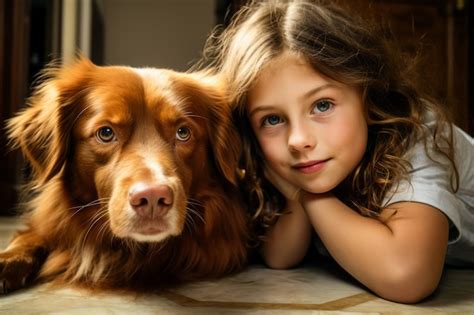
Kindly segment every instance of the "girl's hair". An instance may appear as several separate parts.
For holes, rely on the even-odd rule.
[[[333,1],[301,0],[285,1],[268,0],[264,1],[253,1],[239,11],[225,30],[218,30],[208,41],[202,63],[218,72],[228,80],[231,102],[234,107],[234,119],[243,137],[244,151],[242,158],[242,167],[245,171],[244,185],[248,194],[249,204],[254,211],[254,219],[266,226],[279,214],[281,199],[272,186],[264,178],[262,168],[263,157],[251,128],[246,111],[247,93],[267,64],[284,52],[291,52],[305,59],[315,70],[336,81],[358,88],[361,92],[366,109],[369,128],[369,138],[366,152],[361,162],[347,180],[348,187],[339,195],[349,205],[365,216],[377,216],[383,206],[383,201],[389,189],[408,176],[409,163],[403,157],[413,142],[421,138],[428,146],[429,134],[424,126],[425,113],[430,112],[436,121],[432,138],[435,149],[447,157],[452,164],[454,171],[451,181],[453,190],[457,189],[457,173],[453,158],[452,129],[440,107],[434,100],[420,93],[416,86],[412,66],[407,63],[410,58],[405,58],[396,50],[382,30],[377,30],[365,20],[335,5]]]

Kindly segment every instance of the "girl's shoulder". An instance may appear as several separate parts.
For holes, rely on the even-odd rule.
[[[444,155],[439,152],[439,149],[444,150],[448,150],[448,144],[452,145],[452,152],[456,166],[461,176],[463,172],[474,172],[474,139],[463,130],[456,125],[444,122],[440,124],[436,117],[433,113],[427,112],[424,117],[424,130],[422,134],[413,144],[406,156],[410,163],[426,161],[437,162],[443,167],[449,162]]]
[[[454,124],[446,123],[441,124],[432,113],[427,113],[424,118],[423,133],[413,143],[411,147],[406,153],[404,157],[410,165],[410,169],[409,174],[412,180],[418,176],[432,178],[436,178],[437,182],[450,179],[454,170],[449,156],[451,156],[459,176],[459,187],[470,187],[474,191],[474,139],[463,130]],[[452,149],[451,153],[449,150],[450,146]]]

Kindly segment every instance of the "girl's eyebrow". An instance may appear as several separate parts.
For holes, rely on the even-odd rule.
[[[327,83],[310,90],[303,95],[302,94],[301,100],[303,100],[307,99],[321,91],[327,89],[332,88],[336,88],[337,86],[331,83]]]
[[[263,111],[269,111],[275,108],[273,107],[275,106],[266,105],[262,105],[255,108],[251,111],[249,113],[249,117],[251,117],[257,113]]]
[[[327,83],[310,90],[302,95],[299,100],[305,100],[309,98],[323,90],[337,87],[336,85],[329,83]],[[260,105],[255,108],[251,111],[249,113],[249,117],[251,117],[257,113],[257,112],[264,111],[268,111],[274,109],[275,106],[269,105]]]

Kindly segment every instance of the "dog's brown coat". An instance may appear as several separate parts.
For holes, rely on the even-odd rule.
[[[217,80],[198,73],[188,74],[156,69],[138,69],[127,67],[99,67],[82,58],[65,68],[51,67],[45,74],[46,78],[30,99],[27,107],[7,124],[8,132],[14,147],[19,147],[33,168],[31,186],[35,196],[27,203],[26,229],[18,233],[4,252],[0,254],[0,280],[5,290],[11,291],[36,281],[53,281],[59,284],[79,284],[96,288],[154,288],[189,280],[220,276],[241,269],[247,261],[247,239],[246,216],[237,188],[236,170],[240,151],[239,138],[231,123],[224,91]],[[167,185],[172,190],[173,204],[166,215],[149,218],[139,217],[130,206],[131,188],[138,183]],[[105,126],[114,131],[113,141],[100,141],[97,132]],[[178,129],[183,127],[187,138],[182,139],[177,136]]]

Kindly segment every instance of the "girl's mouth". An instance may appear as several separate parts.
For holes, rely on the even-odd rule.
[[[317,160],[298,163],[292,166],[295,169],[302,173],[309,174],[317,172],[321,170],[326,164],[330,159],[325,159],[327,160]]]

